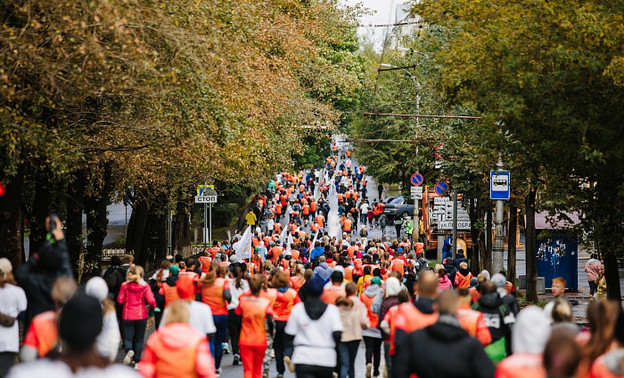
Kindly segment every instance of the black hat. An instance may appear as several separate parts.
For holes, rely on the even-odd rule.
[[[103,318],[101,305],[97,299],[79,290],[64,306],[61,311],[59,323],[59,338],[69,347],[73,350],[82,351],[91,347],[102,330]]]

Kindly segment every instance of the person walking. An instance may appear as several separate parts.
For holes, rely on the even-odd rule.
[[[263,362],[267,345],[267,331],[272,332],[273,328],[273,323],[271,301],[265,298],[260,295],[264,282],[264,278],[261,274],[249,278],[249,283],[251,294],[240,297],[235,313],[241,316],[241,330],[239,343],[244,372],[244,378],[257,378],[262,376]]]
[[[129,364],[135,364],[140,361],[145,339],[145,333],[148,316],[146,305],[152,308],[156,307],[155,299],[150,287],[143,281],[144,271],[142,267],[137,265],[132,265],[128,271],[127,276],[127,281],[122,284],[120,290],[117,300],[119,304],[123,305],[122,322],[122,329],[123,345],[126,355],[124,358],[124,363]]]
[[[346,297],[339,297],[336,301],[343,326],[343,330],[338,348],[338,352],[340,361],[340,378],[355,378],[355,362],[359,346],[362,339],[362,329],[368,328],[368,320],[366,308],[356,299],[355,295],[357,288],[355,283],[350,282],[345,287],[346,293]]]
[[[298,378],[332,378],[337,360],[336,347],[340,341],[343,327],[338,308],[334,305],[324,303],[320,298],[323,291],[324,282],[319,277],[313,277],[299,290],[304,302],[295,305],[285,328],[285,333],[294,336],[294,348],[292,363],[296,365],[296,373]]]
[[[366,377],[370,378],[372,369],[372,375],[376,377],[380,375],[379,366],[380,368],[382,337],[381,332],[378,328],[378,314],[372,311],[372,304],[377,295],[382,294],[381,283],[381,278],[375,275],[371,280],[369,285],[364,291],[361,296],[362,303],[366,306],[369,323],[367,329],[363,330],[363,336],[366,348]]]
[[[216,263],[212,263],[209,273],[200,279],[198,289],[201,295],[201,301],[209,306],[211,310],[213,319],[216,329],[215,337],[210,340],[210,351],[214,358],[214,362],[215,368],[219,371],[223,354],[223,349],[222,344],[226,338],[228,319],[228,314],[227,303],[231,301],[230,285],[229,281],[224,278],[225,274],[224,270],[227,269]]]
[[[108,298],[108,286],[102,277],[92,277],[87,283],[85,287],[85,293],[94,297],[99,300],[102,306],[103,314],[103,321],[102,330],[96,340],[96,349],[101,355],[107,358],[112,362],[116,359],[120,345],[121,335],[114,302]]]
[[[285,365],[284,361],[287,357],[287,362],[292,356],[293,349],[292,342],[292,336],[285,334],[285,327],[292,311],[293,306],[301,302],[297,293],[289,284],[289,275],[284,271],[280,270],[275,273],[272,279],[272,285],[277,291],[277,296],[273,307],[275,326],[275,334],[273,346],[275,354],[276,369],[278,373],[277,378],[283,378],[285,371]]]
[[[240,295],[250,289],[249,288],[246,266],[244,263],[238,263],[234,265],[231,265],[232,269],[231,270],[233,278],[230,279],[231,302],[227,305],[228,313],[228,323],[227,328],[230,336],[230,340],[232,347],[233,361],[233,365],[238,365],[240,361],[239,341],[241,326],[241,316],[235,313],[235,310],[238,306]]]
[[[596,280],[597,277],[600,273],[602,267],[603,267],[602,263],[598,259],[598,255],[594,252],[584,267],[584,271],[586,272],[590,290],[590,296],[592,296],[596,293],[597,289]]]
[[[19,323],[17,319],[18,315],[27,308],[27,300],[26,295],[23,289],[16,285],[12,272],[12,263],[6,258],[0,258],[0,377],[4,377],[13,365],[19,350]]]

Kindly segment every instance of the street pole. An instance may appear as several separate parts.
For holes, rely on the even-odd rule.
[[[212,202],[209,206],[209,245],[212,246]]]
[[[495,209],[495,235],[492,248],[492,274],[497,273],[503,270],[504,250],[503,222],[504,218],[504,207],[503,200],[496,200]],[[499,156],[497,168],[502,171],[503,165],[502,158]]]
[[[208,238],[207,223],[208,222],[207,217],[207,207],[208,207],[206,203],[204,203],[204,230],[203,235],[204,247],[206,247],[206,243]]]
[[[457,193],[456,189],[453,189],[453,220],[452,241],[452,258],[454,259],[456,254],[457,248],[457,210],[458,204],[457,197]]]
[[[173,210],[169,210],[168,223],[168,248],[167,246],[168,254],[171,255],[172,253],[172,220]]]

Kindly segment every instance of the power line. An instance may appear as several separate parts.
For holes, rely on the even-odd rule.
[[[388,27],[397,26],[410,25],[419,24],[423,23],[419,21],[415,21],[413,22],[405,22],[386,24],[375,24],[364,25],[362,24],[357,26],[360,27]]]
[[[396,117],[419,118],[431,118],[454,119],[464,119],[477,120],[482,118],[478,116],[463,116],[441,115],[434,115],[412,114],[386,113],[379,113],[365,112],[364,115],[384,117]]]
[[[389,71],[405,69],[416,68],[416,65],[409,65],[411,66],[398,67],[380,68],[377,69],[378,72]]]
[[[389,142],[393,143],[395,142],[416,143],[420,143],[421,141],[422,140],[414,139],[403,140],[397,139],[365,139],[353,138],[349,138],[348,140],[349,142],[368,143]]]

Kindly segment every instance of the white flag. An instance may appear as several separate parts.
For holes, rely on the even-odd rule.
[[[252,226],[248,226],[246,230],[239,241],[236,242],[233,246],[233,248],[237,256],[238,256],[242,259],[247,259],[251,258],[251,250],[252,230]]]
[[[282,245],[285,241],[288,229],[289,228],[288,225],[286,225],[283,230],[280,236],[280,243],[282,243]]]
[[[289,251],[291,250],[291,246],[293,242],[293,238],[291,233],[289,236],[288,234],[288,238],[286,250]]]

